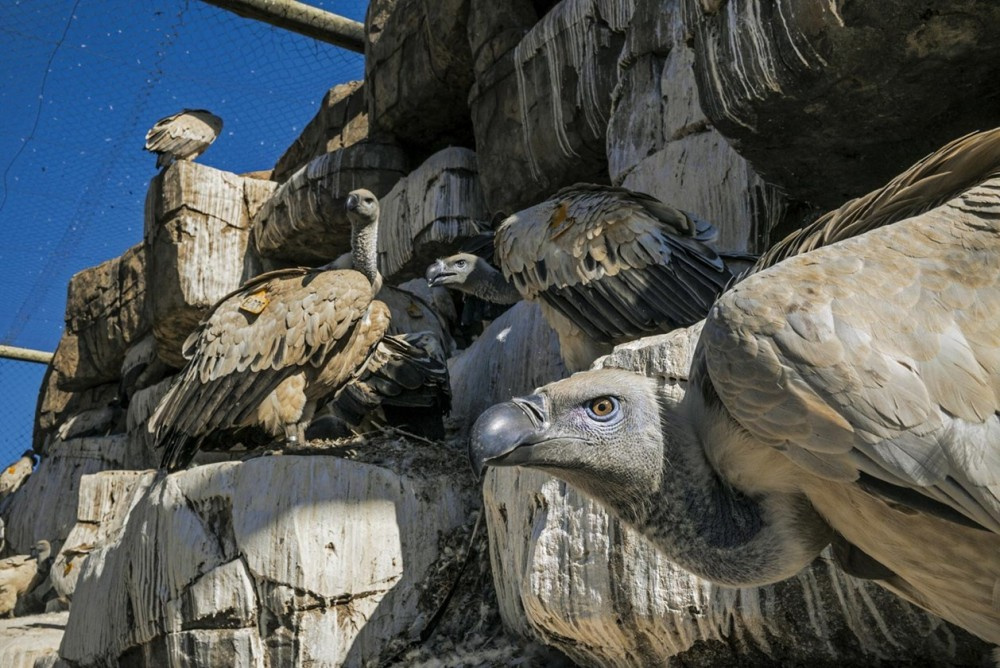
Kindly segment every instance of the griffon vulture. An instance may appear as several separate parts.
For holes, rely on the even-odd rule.
[[[571,372],[588,368],[595,358],[610,351],[613,344],[691,324],[703,319],[712,303],[734,276],[721,257],[709,244],[717,234],[713,226],[647,195],[620,188],[578,183],[558,191],[553,198],[506,218],[496,230],[496,259],[504,275],[525,299],[537,301],[559,338],[562,357]]]
[[[18,459],[9,465],[0,472],[0,499],[10,495],[19,489],[32,473],[35,463],[35,455],[33,450],[29,449],[24,452]]]
[[[185,109],[180,112],[161,119],[155,123],[146,135],[145,150],[157,153],[157,168],[171,164],[175,160],[193,160],[203,153],[216,140],[223,126],[223,120],[205,109]]]
[[[0,560],[0,617],[10,617],[13,613],[18,600],[39,584],[47,576],[50,563],[51,549],[49,541],[41,540],[33,546],[29,555],[17,555]]]
[[[377,198],[367,190],[355,190],[346,198],[352,225],[352,248],[356,271],[298,268],[277,270],[256,277],[217,303],[202,325],[185,341],[185,354],[189,361],[159,404],[147,427],[164,450],[162,465],[171,470],[184,466],[195,454],[202,440],[214,431],[256,424],[290,443],[300,442],[319,401],[364,375],[370,362],[391,354],[405,370],[407,362],[419,365],[425,354],[400,338],[391,342],[384,341],[390,320],[388,308],[374,297],[383,282],[376,266],[376,239],[379,208]]]
[[[475,467],[521,465],[543,469],[579,487],[650,538],[674,561],[702,577],[729,586],[759,585],[790,577],[832,542],[853,557],[845,561],[894,592],[993,643],[1000,643],[1000,358],[1000,129],[963,137],[919,163],[886,188],[851,203],[792,239],[763,261],[757,273],[730,288],[712,307],[699,340],[685,397],[674,403],[660,392],[661,380],[619,370],[591,371],[543,387],[534,394],[492,407],[478,419],[469,451]]]
[[[512,283],[508,282],[498,268],[491,263],[494,253],[494,234],[490,232],[472,237],[461,246],[458,253],[438,259],[426,268],[425,278],[430,287],[445,287],[463,294],[463,307],[460,324],[465,327],[484,321],[492,320],[503,314],[509,306],[521,300],[522,296]]]

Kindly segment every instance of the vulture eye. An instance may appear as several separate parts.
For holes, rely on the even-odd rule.
[[[467,265],[467,261],[463,259],[462,260],[458,260],[455,265],[459,268],[463,268]]]
[[[608,421],[614,417],[618,413],[619,407],[619,401],[615,397],[607,396],[603,396],[592,400],[587,406],[586,410],[589,416],[593,419],[604,422]]]

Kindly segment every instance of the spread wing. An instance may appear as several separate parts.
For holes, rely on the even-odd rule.
[[[183,159],[200,155],[217,137],[222,128],[222,119],[204,110],[185,110],[160,120],[147,132],[145,149],[152,152],[166,154],[172,157]]]
[[[885,500],[1000,533],[1000,269],[1000,178],[994,178],[923,215],[793,258],[745,280],[721,298],[708,317],[701,340],[702,357],[715,390],[730,414],[753,434],[779,448],[801,467],[831,480],[854,481]]]
[[[756,272],[773,265],[786,258],[846,239],[895,222],[924,213],[942,204],[981,182],[1000,166],[1000,128],[988,131],[971,133],[953,141],[921,160],[883,187],[849,202],[781,240],[760,257],[751,271]]]
[[[381,330],[364,337],[352,336],[358,322],[368,315],[373,304],[370,284],[362,274],[349,270],[287,269],[261,275],[219,302],[198,330],[185,342],[185,354],[190,360],[160,403],[147,429],[156,434],[157,446],[166,446],[168,453],[184,441],[219,429],[239,426],[251,419],[260,403],[286,378],[303,370],[327,368],[335,355],[339,377],[332,380],[332,385],[344,384],[365,363],[374,344],[371,337],[381,338]]]
[[[717,234],[712,226],[647,195],[620,188],[579,184],[560,190],[554,198],[507,218],[496,231],[496,258],[506,276],[527,299],[542,299],[595,340],[609,342],[691,324],[701,319],[732,276],[717,253],[706,244]]]

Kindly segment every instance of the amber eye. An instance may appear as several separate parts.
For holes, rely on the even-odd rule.
[[[606,421],[612,418],[617,412],[620,404],[616,398],[608,396],[603,396],[592,400],[587,407],[587,411],[591,418],[601,421]]]

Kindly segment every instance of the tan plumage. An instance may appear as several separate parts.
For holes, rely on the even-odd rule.
[[[0,499],[1,499],[11,494],[21,487],[33,471],[34,463],[34,452],[31,450],[27,450],[14,462],[9,465],[0,472]]]
[[[538,301],[546,318],[559,335],[563,358],[570,370],[586,369],[596,356],[608,352],[612,344],[698,322],[732,277],[721,257],[708,245],[716,233],[712,226],[647,195],[623,189],[589,184],[578,184],[560,190],[552,199],[508,217],[496,231],[496,260],[507,278],[526,299]]]
[[[886,188],[842,207],[819,227],[823,233],[794,237],[767,261],[837,239],[843,241],[786,259],[740,282],[717,301],[705,322],[685,399],[677,405],[660,396],[657,381],[625,372],[590,372],[547,387],[514,405],[483,417],[472,452],[475,462],[538,465],[581,486],[656,540],[669,555],[694,572],[725,584],[759,584],[791,575],[831,540],[889,589],[989,641],[1000,642],[1000,403],[1000,129],[964,137],[921,162]],[[602,398],[614,402],[617,424],[606,418],[597,429],[579,419],[579,410]],[[658,425],[663,436],[643,435],[636,427],[616,447],[592,448],[610,442],[628,423]],[[582,466],[573,444],[556,451],[573,436],[607,459]],[[501,423],[511,439],[490,431]],[[851,230],[872,229],[850,239]]]
[[[375,233],[378,223],[378,201],[368,190],[358,190],[348,196],[348,209],[352,222],[354,265],[363,271],[297,268],[280,270],[260,275],[218,302],[201,326],[185,341],[184,354],[190,360],[161,401],[147,426],[163,449],[163,467],[177,469],[191,460],[203,439],[214,431],[258,424],[270,433],[292,442],[304,441],[304,432],[320,399],[337,391],[363,373],[386,334],[390,321],[388,306],[373,298],[383,282],[375,267]]]
[[[155,123],[146,135],[145,150],[158,154],[157,168],[168,165],[174,160],[193,160],[203,153],[217,138],[223,126],[223,120],[205,109],[185,109],[180,112],[161,119]]]
[[[12,615],[18,600],[42,582],[47,573],[48,561],[51,554],[51,549],[48,541],[38,541],[33,548],[30,555],[17,555],[0,560],[0,617],[8,617]]]

